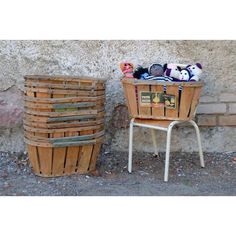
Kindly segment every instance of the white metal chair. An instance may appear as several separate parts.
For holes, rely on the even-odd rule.
[[[184,121],[170,120],[171,121],[165,120],[150,120],[136,119],[132,118],[130,122],[129,143],[129,151],[128,166],[128,170],[130,174],[132,171],[132,162],[133,140],[133,127],[135,126],[139,127],[150,128],[152,132],[152,137],[155,153],[157,155],[158,155],[157,144],[155,134],[155,130],[167,131],[166,151],[165,162],[164,181],[166,182],[168,181],[169,165],[170,148],[171,140],[171,136],[172,128],[177,124],[183,123],[184,122],[188,122],[194,126],[196,133],[199,151],[200,159],[200,163],[201,167],[205,167],[203,154],[202,150],[200,134],[198,126],[193,120]]]

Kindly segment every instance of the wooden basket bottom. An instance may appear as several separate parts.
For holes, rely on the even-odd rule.
[[[27,146],[28,150],[29,159],[31,163],[33,170],[35,174],[44,177],[54,177],[59,176],[70,175],[76,173],[81,174],[85,174],[96,170],[96,163],[100,150],[102,142],[98,142],[90,145],[78,146],[54,147],[44,147],[36,146],[28,144]]]

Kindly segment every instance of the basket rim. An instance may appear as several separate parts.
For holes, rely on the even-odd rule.
[[[121,83],[136,85],[165,85],[178,86],[195,87],[201,87],[205,85],[206,84],[202,81],[188,82],[166,82],[162,81],[146,80],[142,80],[130,78],[122,77],[121,81],[123,82]]]
[[[43,75],[38,75],[34,74],[36,75],[25,75],[24,78],[25,80],[29,79],[46,80],[78,80],[84,81],[82,80],[97,81],[105,82],[109,79],[107,78],[99,78],[87,76],[79,75],[78,76],[74,75],[70,76],[71,75],[45,75],[41,74]]]

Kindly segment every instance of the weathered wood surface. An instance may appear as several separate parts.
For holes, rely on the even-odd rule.
[[[136,118],[144,119],[165,120],[188,120],[193,119],[199,100],[201,91],[204,85],[204,82],[170,82],[148,81],[144,81],[133,79],[124,78],[122,81],[123,86],[129,112],[131,117]],[[169,107],[164,104],[159,106],[151,101],[150,104],[141,104],[141,92],[151,92],[163,93],[164,96],[173,95],[175,99],[175,108]]]
[[[34,102],[38,104],[41,103],[51,104],[64,103],[82,102],[94,102],[105,101],[105,97],[104,95],[92,97],[85,97],[87,96],[79,97],[65,97],[61,95],[60,98],[58,95],[57,98],[54,94],[53,98],[41,98],[30,96],[25,96],[24,99],[25,101]],[[27,92],[31,94],[33,92]]]
[[[105,80],[95,80],[87,77],[77,78],[79,77],[55,76],[25,76],[25,96],[24,133],[30,160],[35,174],[46,177],[61,176],[76,173],[82,174],[90,171],[94,171],[96,167],[96,161],[99,154],[104,135],[104,122],[105,84]]]

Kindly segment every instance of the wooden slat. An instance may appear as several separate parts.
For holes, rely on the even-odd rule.
[[[51,175],[52,169],[52,148],[44,147],[38,147],[37,146],[38,150],[40,165],[40,170],[43,175],[49,175],[47,176]]]
[[[31,108],[36,109],[34,108],[43,109],[57,109],[74,108],[79,108],[84,107],[82,108],[95,107],[97,105],[103,105],[103,103],[97,104],[99,103],[93,102],[88,102],[72,103],[68,103],[50,104],[39,104],[31,102],[29,102],[25,101],[25,107],[27,108]]]
[[[80,159],[79,160],[77,172],[80,173],[84,173],[88,172],[90,162],[92,154],[93,148],[94,145],[86,145],[82,147]],[[82,131],[81,133],[80,131],[80,135],[85,135],[94,133],[91,131]]]
[[[72,146],[67,148],[67,152],[65,166],[64,173],[66,174],[70,174],[76,171],[76,167],[78,154],[79,150],[79,146]],[[67,137],[70,136],[78,136],[78,132],[68,132]]]
[[[26,95],[30,97],[34,97],[34,92],[26,91]]]
[[[52,104],[47,105],[43,104],[30,103],[25,102],[25,108],[30,111],[36,111],[36,108],[38,111],[45,112],[47,108],[48,109],[52,109],[52,112],[61,112],[80,111],[84,111],[88,110],[103,111],[104,109],[104,102],[102,103],[90,103],[84,104],[86,103],[81,104],[77,103],[65,104],[67,103],[56,104],[59,106],[55,106]],[[35,115],[41,115],[39,114],[32,114]]]
[[[44,142],[38,141],[40,142],[33,141],[26,138],[24,138],[25,143],[31,145],[41,147],[57,147],[74,146],[79,146],[88,145],[92,145],[98,142],[103,142],[103,136],[102,136],[98,138],[99,139],[84,141],[68,142],[65,143],[65,142],[53,144],[48,142]]]
[[[139,111],[139,115],[143,116],[144,117],[151,117],[151,105],[149,105],[149,107],[141,105],[141,92],[149,92],[150,90],[149,85],[138,85],[138,89],[137,87],[138,93],[138,97],[139,109],[138,107]]]
[[[55,109],[59,109],[74,108],[83,108],[96,107],[94,106],[98,107],[102,107],[100,106],[104,104],[97,104],[94,102],[81,102],[79,103],[70,103],[58,104],[54,104],[53,107]]]
[[[102,128],[105,126],[103,124],[91,126],[83,127],[77,127],[69,128],[55,129],[51,129],[35,128],[24,125],[24,129],[27,131],[33,132],[46,133],[44,134],[53,133],[62,132],[77,131],[81,131],[96,130],[100,128]]]
[[[105,114],[105,112],[101,111],[103,112],[99,112],[96,114],[87,115],[73,116],[57,117],[49,117],[48,120],[50,122],[61,121],[65,121],[80,120],[85,120],[99,118],[103,118]]]
[[[49,98],[50,98],[50,95],[49,94],[39,93],[35,93],[36,95],[36,97]],[[41,133],[37,131],[33,131],[31,132],[35,132],[35,136],[39,136],[48,138],[48,134],[44,133]],[[50,109],[45,110],[48,112],[49,112],[52,110]],[[26,110],[25,111],[26,113]]]
[[[90,161],[93,148],[93,145],[87,145],[82,147],[82,151],[78,166],[78,168],[77,172],[82,174],[83,173],[87,173],[88,171]]]
[[[86,90],[93,90],[91,89],[98,90],[103,90],[105,89],[104,84],[98,83],[93,85],[93,84],[90,85],[86,84],[84,85],[79,82],[76,82],[76,84],[66,83],[66,84],[62,82],[60,83],[45,82],[38,82],[26,81],[25,84],[26,87],[30,87],[45,88],[50,88],[63,89]]]
[[[155,120],[156,117],[160,117],[164,116],[164,106],[162,106],[154,107],[156,106],[152,107],[152,115]],[[164,89],[162,85],[154,85],[152,86],[151,87],[151,91],[157,93],[164,93]]]
[[[54,148],[53,153],[53,166],[52,173],[53,175],[57,175],[59,176],[63,174],[64,168],[64,164],[66,156],[66,147],[56,147],[58,148]],[[64,137],[64,133],[55,133],[54,136],[54,138]]]
[[[100,152],[101,147],[101,143],[96,143],[94,146],[93,150],[92,155],[89,166],[89,171],[93,171],[96,170],[96,162]]]
[[[189,119],[192,119],[194,117],[197,105],[198,105],[200,97],[200,92],[201,94],[202,88],[200,87],[196,88],[195,88],[193,97],[191,106],[191,110],[190,114]]]
[[[131,79],[125,78],[127,79],[122,79],[122,83],[133,85],[165,85],[178,86],[193,87],[201,87],[205,84],[204,83],[203,81],[193,82],[163,82],[152,80],[143,80]]]
[[[43,142],[39,141],[38,142],[31,140],[30,140],[25,137],[24,140],[25,143],[33,146],[42,147],[52,147],[52,143],[47,142]]]
[[[35,111],[31,109],[25,109],[25,113],[32,115],[40,116],[53,117],[58,117],[56,118],[61,117],[71,116],[88,115],[96,115],[98,113],[97,110],[86,110],[74,111],[70,112],[72,111],[66,112],[68,111],[62,112],[49,112]]]
[[[92,121],[79,121],[63,122],[51,123],[39,122],[35,122],[29,121],[25,119],[23,120],[24,124],[31,127],[40,128],[45,128],[49,129],[62,128],[77,127],[81,127],[92,126],[102,124],[104,123],[104,119],[100,119]]]
[[[86,91],[78,90],[62,90],[56,89],[38,88],[33,88],[25,87],[25,91],[28,92],[33,92],[49,94],[57,94],[81,96],[91,96],[104,95],[105,93],[105,91],[103,90]]]
[[[36,134],[33,132],[28,131],[28,135],[34,136]]]
[[[126,99],[126,102],[129,114],[131,114],[131,107],[129,98],[128,93],[128,86],[125,85],[127,84],[122,83],[123,87],[124,94]]]
[[[180,119],[184,120],[188,119],[188,115],[190,108],[190,106],[192,102],[194,88],[188,87],[183,87],[182,90],[180,103],[179,116]]]
[[[174,109],[172,109],[166,108],[166,116],[170,118],[174,118],[172,119],[178,118],[178,109],[179,93],[179,87],[167,86],[166,87],[166,94],[169,95],[174,95],[175,97],[176,104],[176,108]]]
[[[129,109],[131,114],[129,114],[133,117],[136,117],[138,114],[138,103],[136,99],[136,95],[135,88],[133,85],[125,85],[126,87],[126,92],[127,98],[126,98],[128,102]]]
[[[146,117],[148,116],[143,116],[139,115],[138,118],[141,119],[149,119],[160,120],[164,120],[162,119],[167,120],[173,120],[173,118],[165,116],[158,116],[160,117],[156,116],[154,119],[153,116],[150,116]],[[174,119],[177,120],[181,120],[183,119],[177,118]]]
[[[66,153],[66,147],[56,147],[58,148],[53,148],[53,152],[52,167],[52,175],[57,176],[57,175],[59,176],[63,174],[64,168],[64,164]],[[55,138],[65,137],[64,136],[64,132],[53,132],[55,133],[50,133],[50,137]],[[64,98],[64,95],[60,95],[62,94],[58,95],[54,95],[50,98]]]
[[[58,138],[52,137],[56,135],[55,134],[51,134],[52,138],[38,137],[34,135],[31,135],[27,134],[27,132],[24,133],[26,139],[36,142],[38,142],[49,143],[53,145],[51,146],[55,146],[59,143],[64,143],[64,147],[65,146],[69,143],[73,142],[77,142],[81,143],[81,141],[96,141],[99,138],[104,136],[104,130],[91,134],[86,134],[74,136],[69,136],[66,131],[66,137],[56,137]],[[75,133],[77,133],[76,131]],[[61,134],[60,132],[59,134]],[[95,138],[96,140],[94,140]]]
[[[26,120],[32,122],[48,122],[48,119],[50,118],[46,117],[39,117],[32,115],[31,115],[24,113],[24,120]]]
[[[33,169],[35,173],[40,174],[40,168],[38,158],[37,150],[36,146],[28,145],[27,146],[29,159],[31,163]]]
[[[31,131],[36,133],[34,135],[36,136],[48,138],[49,137],[47,133],[38,132],[37,130],[33,130]],[[40,97],[45,98],[50,98],[50,95],[49,94],[39,93],[33,93],[37,96],[36,97],[42,98]],[[45,110],[48,112],[49,112],[52,110],[50,109]],[[41,162],[40,158],[39,156],[39,159]]]
[[[98,114],[92,115],[86,115],[76,116],[58,117],[41,117],[28,114],[25,113],[23,118],[29,121],[36,122],[48,122],[46,123],[56,122],[69,121],[84,120],[88,121],[89,120],[93,120],[99,118],[104,118],[105,112],[98,112]]]
[[[52,147],[63,147],[68,146],[66,147],[75,146],[79,146],[92,145],[96,143],[98,141],[95,139],[92,140],[78,141],[59,142],[54,143],[53,142]]]
[[[93,139],[100,137],[103,135],[104,135],[104,131],[102,131],[95,133],[95,132],[91,134],[86,134],[75,135],[79,132],[67,132],[70,134],[66,134],[66,137],[62,138],[50,138],[49,141],[53,143],[61,142],[76,141],[90,140]]]
[[[28,97],[24,97],[24,100],[30,102],[34,102],[38,104],[40,103],[49,104],[67,103],[74,102],[95,102],[104,101],[105,97],[104,95],[91,97],[68,97],[60,96],[55,94],[53,97],[54,98],[46,98]]]
[[[59,75],[61,76],[53,75],[27,75],[25,76],[24,77],[25,81],[40,81],[38,82],[45,81],[54,81],[71,82],[77,82],[77,81],[85,83],[90,83],[92,82],[105,84],[106,80],[105,78],[96,78],[84,76],[73,76]]]

